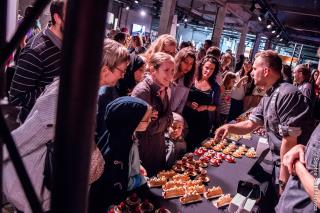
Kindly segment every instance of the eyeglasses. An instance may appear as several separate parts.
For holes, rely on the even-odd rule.
[[[117,67],[113,68],[123,73],[127,72],[125,71],[127,70],[123,70]]]

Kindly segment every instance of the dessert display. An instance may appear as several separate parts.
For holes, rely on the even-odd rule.
[[[155,177],[149,179],[148,184],[149,187],[158,187],[163,185],[167,182],[167,178],[162,176],[162,177],[159,178]]]
[[[180,202],[183,204],[185,204],[197,202],[202,200],[201,197],[201,195],[195,191],[187,193],[182,197],[180,198]]]
[[[176,176],[176,172],[174,170],[170,170],[168,171],[164,170],[160,172],[159,172],[157,176],[160,178],[160,177],[164,177],[168,179],[172,178],[175,174]]]
[[[171,188],[163,192],[162,194],[165,200],[166,199],[167,199],[179,197],[184,195],[185,193],[185,191],[184,187],[175,187]]]
[[[217,145],[221,145],[220,146],[223,150],[228,144],[227,145],[223,142],[221,142]]]
[[[194,151],[194,155],[198,156],[202,156],[207,150],[205,147],[201,147],[199,148]]]
[[[136,193],[132,193],[126,200],[126,204],[130,209],[134,209],[141,203],[141,199],[138,197]]]
[[[196,185],[194,186],[186,187],[186,193],[192,192],[195,191],[200,194],[203,194],[206,190],[205,186],[203,185]]]
[[[218,208],[228,205],[229,205],[232,199],[231,195],[229,194],[225,194],[227,195],[222,195],[218,200],[214,201],[213,205]]]
[[[235,163],[236,162],[234,157],[230,155],[226,155],[225,157],[225,161],[227,161],[229,163]]]
[[[208,191],[204,193],[204,197],[207,199],[210,199],[220,197],[223,193],[223,192],[220,186],[218,186],[216,187],[210,188],[207,190]]]
[[[186,173],[188,175],[192,177],[194,177],[198,174],[197,173],[194,166],[188,166]]]
[[[217,153],[215,157],[215,158],[220,160],[221,157],[221,163],[224,158],[225,158],[225,154],[221,153]]]
[[[172,168],[175,172],[179,172],[180,173],[185,171],[185,169],[184,169],[182,160],[178,160],[174,166]]]
[[[186,174],[178,174],[174,176],[173,177],[172,179],[177,181],[181,180],[182,181],[189,181],[190,179],[190,177]]]
[[[200,166],[203,167],[205,166],[201,166],[209,162],[210,161],[210,157],[206,156],[201,156],[199,159],[201,162]]]
[[[221,152],[227,155],[232,153],[232,151],[230,147],[227,147]]]
[[[139,209],[141,213],[146,213],[153,212],[154,208],[153,204],[151,204],[147,199],[145,200],[139,205]]]
[[[109,209],[108,213],[118,213],[127,212],[129,211],[128,207],[127,207],[125,202],[122,202],[118,205],[116,205]]]
[[[248,150],[248,149],[244,143],[243,145],[239,146],[238,150],[242,152],[247,152]]]
[[[250,158],[255,158],[256,156],[256,150],[255,152],[254,148],[250,148],[246,154],[247,157]]]
[[[155,213],[171,213],[168,209],[162,208],[160,208],[156,210]]]
[[[183,166],[186,165],[186,164],[188,160],[188,159],[185,155],[182,159],[182,164]]]
[[[186,184],[182,181],[170,181],[168,182],[162,186],[162,189],[165,191],[175,187],[181,187],[185,185]]]
[[[199,174],[196,178],[196,180],[200,180],[205,183],[208,183],[210,180],[209,176],[207,176],[207,171],[206,170],[202,170],[200,176]]]
[[[235,150],[237,149],[237,146],[235,142],[233,142],[229,144],[228,147],[229,148],[234,151]]]
[[[252,137],[250,133],[247,134],[241,136],[243,137],[241,138],[245,139],[250,140]]]

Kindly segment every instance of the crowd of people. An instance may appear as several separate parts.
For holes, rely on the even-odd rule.
[[[146,177],[152,177],[160,171],[171,167],[175,161],[201,145],[202,141],[208,137],[224,137],[229,133],[244,134],[252,131],[261,125],[267,129],[275,166],[274,185],[277,189],[280,200],[275,211],[284,212],[302,211],[313,208],[314,195],[315,185],[319,179],[311,173],[311,166],[314,162],[310,148],[320,155],[319,127],[312,133],[320,119],[320,80],[319,69],[311,71],[307,65],[298,64],[291,73],[291,68],[282,64],[282,60],[277,53],[271,50],[262,51],[255,56],[254,62],[241,55],[238,61],[230,51],[224,53],[209,40],[205,40],[203,48],[197,51],[190,42],[182,42],[179,48],[175,38],[170,35],[160,35],[153,43],[144,44],[140,35],[130,36],[124,29],[123,32],[110,32],[104,42],[100,71],[99,91],[97,95],[96,134],[93,144],[90,169],[89,213],[106,213],[109,205],[116,204],[125,198],[128,192],[146,186]],[[52,1],[50,8],[52,25],[32,36],[18,54],[11,86],[8,92],[10,102],[20,108],[18,119],[21,126],[11,131],[44,210],[50,212],[50,183],[46,182],[43,174],[48,145],[54,138],[58,91],[61,71],[61,50],[65,13],[65,4],[61,1]],[[32,212],[14,170],[6,149],[5,150],[3,164],[3,192],[6,198],[20,212]],[[234,124],[227,124],[252,107],[255,107],[249,120]],[[110,192],[115,196],[107,196]]]

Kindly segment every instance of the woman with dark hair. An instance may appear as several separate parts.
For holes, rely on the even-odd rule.
[[[175,71],[173,79],[174,80],[170,87],[171,89],[171,111],[181,114],[186,103],[191,85],[193,84],[196,67],[196,54],[193,48],[187,47],[180,50],[177,54],[175,58]]]
[[[132,97],[120,97],[109,104],[106,109],[105,119],[106,127],[106,131],[97,144],[105,160],[105,165],[103,174],[97,181],[92,184],[90,189],[89,212],[96,213],[105,213],[111,204],[116,204],[125,199],[128,191],[139,187],[146,183],[145,179],[140,173],[140,161],[137,143],[135,137],[135,132],[142,132],[146,130],[151,120],[152,109],[145,101]]]
[[[129,49],[129,53],[132,54],[132,53],[137,54],[143,54],[146,50],[146,49],[143,45],[143,41],[141,37],[138,35],[134,35],[136,36],[132,36],[131,43],[131,47]]]
[[[283,81],[291,84],[293,83],[292,75],[292,71],[290,66],[288,65],[283,65],[283,67],[281,71],[281,73]]]
[[[137,84],[143,80],[145,72],[145,63],[143,59],[139,56],[131,53],[130,58],[130,63],[127,68],[123,79],[120,79],[117,88],[119,95],[120,96],[124,96],[131,95],[131,93],[133,89]]]
[[[188,96],[187,103],[184,109],[183,114],[186,120],[189,127],[189,130],[186,137],[187,145],[187,150],[190,151],[201,144],[202,141],[210,135],[210,130],[212,130],[214,122],[214,113],[216,109],[219,104],[220,94],[220,86],[216,83],[215,79],[216,75],[220,69],[218,60],[214,57],[210,55],[206,55],[203,59],[199,64],[194,83],[191,88]]]

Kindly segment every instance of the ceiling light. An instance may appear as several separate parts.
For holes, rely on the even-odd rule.
[[[141,9],[140,14],[142,17],[146,16],[146,13],[143,9],[142,11]]]
[[[260,14],[258,17],[258,21],[262,22],[262,16]]]
[[[203,28],[206,30],[209,28],[207,27]]]
[[[280,41],[281,42],[284,40],[281,38]]]
[[[275,34],[276,32],[276,30],[272,30],[272,34]]]
[[[269,23],[267,26],[268,29],[271,29],[272,27],[271,23],[270,25]]]
[[[188,19],[186,18],[185,17],[184,22],[188,22]]]
[[[129,10],[131,8],[128,6],[124,9]]]
[[[280,37],[280,34],[279,34],[275,37],[278,38]]]
[[[176,26],[180,26],[179,22]]]
[[[137,4],[140,2],[137,0],[133,1]]]

